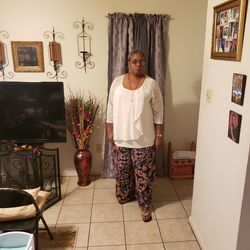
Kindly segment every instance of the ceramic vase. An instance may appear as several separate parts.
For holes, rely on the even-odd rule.
[[[74,155],[74,160],[75,168],[77,172],[78,178],[78,182],[76,183],[80,186],[85,186],[90,184],[90,174],[92,157],[91,152],[87,149],[78,149]]]

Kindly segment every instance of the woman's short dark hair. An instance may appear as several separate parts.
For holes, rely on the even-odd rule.
[[[130,61],[134,54],[140,54],[143,58],[144,59],[145,59],[145,55],[143,51],[139,50],[132,50],[128,55],[128,63]]]

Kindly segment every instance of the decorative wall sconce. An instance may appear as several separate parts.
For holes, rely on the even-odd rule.
[[[77,29],[81,28],[82,29],[80,33],[77,34],[78,56],[79,55],[82,59],[82,61],[77,61],[75,64],[76,67],[80,69],[82,69],[84,68],[86,74],[86,68],[90,69],[94,68],[95,64],[95,63],[91,61],[91,55],[92,57],[91,48],[91,36],[86,32],[85,28],[89,30],[92,30],[93,28],[93,24],[89,22],[84,22],[84,19],[82,19],[82,23],[78,21],[74,22],[73,27]]]
[[[6,44],[3,43],[0,38],[0,77],[2,77],[4,81],[6,78],[9,79],[13,78],[14,74],[13,72],[8,72],[8,73],[6,76],[5,69],[9,64],[7,51]],[[9,35],[6,31],[0,31],[0,36],[1,36],[6,39],[7,37],[8,39]]]
[[[50,64],[54,69],[55,73],[49,72],[47,74],[48,77],[52,79],[56,78],[57,82],[58,81],[58,77],[62,79],[67,77],[67,72],[65,71],[60,71],[60,67],[62,66],[62,58],[61,47],[60,43],[56,42],[55,37],[56,39],[56,36],[61,39],[65,38],[64,37],[63,33],[59,32],[55,32],[54,28],[53,27],[53,32],[48,31],[44,32],[44,38],[47,39],[51,37],[51,35],[53,39],[52,42],[49,42],[49,50]]]

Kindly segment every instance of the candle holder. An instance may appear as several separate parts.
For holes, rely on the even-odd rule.
[[[1,41],[1,38],[0,40],[0,77],[2,77],[4,81],[6,78],[9,79],[13,78],[14,74],[14,73],[10,71],[6,74],[5,71],[5,69],[9,64],[7,49],[6,44]],[[0,31],[0,38],[1,36],[6,39],[10,36],[9,35],[6,31]]]
[[[54,27],[53,28],[53,32],[48,31],[44,32],[44,37],[45,39],[53,38],[52,42],[49,42],[49,52],[50,64],[53,68],[55,72],[55,73],[49,72],[48,71],[47,76],[52,79],[56,78],[57,82],[58,81],[58,77],[59,78],[63,79],[67,77],[67,72],[65,71],[60,71],[60,69],[63,63],[62,62],[62,58],[61,47],[60,43],[56,42],[55,38],[63,39],[64,37],[63,33],[59,32],[55,32]]]
[[[74,22],[73,26],[76,30],[77,29],[81,28],[81,32],[77,34],[78,56],[79,55],[82,59],[82,61],[77,61],[75,64],[75,66],[79,69],[84,69],[86,74],[86,68],[90,69],[94,68],[95,64],[91,59],[92,54],[91,51],[91,37],[86,31],[86,29],[91,30],[93,29],[93,24],[89,22],[84,22],[84,20],[83,18],[81,22],[78,21]]]

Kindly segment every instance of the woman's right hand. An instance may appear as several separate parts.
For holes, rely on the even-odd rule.
[[[107,137],[109,141],[113,143],[114,141],[113,127],[113,123],[107,123]]]
[[[113,132],[112,131],[108,131],[107,133],[107,137],[110,142],[113,142]]]
[[[108,132],[107,137],[110,142],[112,145],[113,148],[115,145],[113,137],[113,132]]]
[[[109,141],[113,144],[114,144],[113,135],[113,123],[107,123],[107,137]]]

